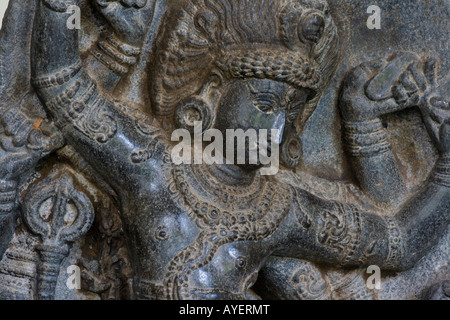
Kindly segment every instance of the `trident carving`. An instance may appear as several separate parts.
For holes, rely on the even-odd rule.
[[[53,300],[61,262],[69,254],[69,244],[75,241],[84,235],[90,228],[94,219],[94,212],[92,204],[86,195],[74,187],[73,180],[68,174],[63,174],[56,179],[49,177],[43,180],[32,188],[27,194],[24,200],[24,216],[25,222],[31,231],[41,237],[41,244],[36,247],[39,253],[40,261],[38,265],[38,276],[37,295],[39,300]]]

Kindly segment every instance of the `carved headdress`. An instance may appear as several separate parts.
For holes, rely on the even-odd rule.
[[[226,78],[265,78],[287,83],[294,87],[311,89],[315,95],[305,107],[299,118],[299,126],[303,126],[312,114],[320,97],[336,70],[339,58],[339,48],[336,28],[328,11],[328,6],[325,0],[190,0],[169,10],[158,45],[156,66],[152,75],[152,104],[155,115],[161,118],[172,118],[177,105],[184,99],[199,92],[213,70],[220,70]]]

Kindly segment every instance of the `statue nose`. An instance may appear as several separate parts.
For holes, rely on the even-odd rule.
[[[277,129],[278,131],[278,135],[274,137],[273,138],[272,134],[270,135],[271,139],[271,141],[277,143],[277,144],[281,144],[286,124],[286,116],[285,112],[280,112],[280,114],[278,115],[276,120],[272,129]]]

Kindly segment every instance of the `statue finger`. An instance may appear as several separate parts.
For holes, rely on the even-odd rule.
[[[43,148],[44,152],[50,152],[58,148],[62,147],[64,143],[64,139],[62,135],[56,127],[51,122],[47,121],[43,121],[40,127],[41,132],[43,133],[42,142],[44,146]]]
[[[404,104],[404,106],[405,108],[414,107],[419,105],[421,100],[421,97],[418,92],[416,92],[409,96],[407,100]]]
[[[364,71],[366,75],[374,75],[374,73],[380,71],[385,67],[386,63],[385,59],[381,58],[366,62],[361,65],[361,67]]]
[[[428,81],[424,73],[424,67],[421,61],[415,61],[415,62],[411,64],[408,68],[408,70],[411,74],[419,89],[423,92],[427,91],[428,87]]]
[[[430,115],[430,117],[434,122],[438,124],[442,124],[444,120],[444,117],[440,113],[435,111],[431,111],[429,115]]]
[[[377,59],[375,60],[363,63],[358,67],[354,70],[353,75],[354,80],[360,82],[364,84],[371,78],[375,75],[377,71],[379,71],[384,67],[385,63],[384,59]]]
[[[437,63],[436,59],[432,58],[430,58],[425,62],[424,71],[426,77],[429,84],[432,88],[436,87],[437,69]]]
[[[109,5],[109,3],[114,2],[116,1],[114,0],[94,0],[94,3],[101,7],[105,7]]]
[[[59,131],[53,123],[47,120],[42,120],[40,124],[38,129],[46,136],[49,137],[51,137],[57,134],[60,134]]]
[[[432,120],[439,124],[441,124],[450,119],[450,107],[449,102],[442,98],[438,97],[432,97],[429,102],[428,111]]]
[[[345,80],[344,85],[344,92],[351,95],[356,94],[360,91],[363,90],[365,85],[369,80],[375,72],[375,70],[381,69],[383,65],[383,61],[380,59],[376,59],[378,60],[363,63],[358,66],[351,71],[350,71]]]
[[[395,85],[392,90],[392,94],[394,99],[396,100],[398,104],[402,105],[406,103],[408,101],[409,97],[408,93],[404,86],[401,84],[397,85]]]
[[[27,138],[29,134],[33,128],[33,124],[30,120],[26,119],[28,120],[24,121],[15,134],[12,141],[14,146],[17,147],[23,147],[27,142]]]
[[[401,77],[400,81],[403,86],[407,92],[408,95],[411,96],[415,94],[419,91],[419,88],[417,84],[411,79],[412,75],[410,71],[405,71],[401,76]]]
[[[64,143],[64,138],[60,135],[55,135],[51,137],[47,137],[44,141],[43,149],[42,150],[44,154],[45,155],[46,155],[54,151],[63,147]]]
[[[395,100],[391,98],[386,100],[379,103],[377,108],[378,110],[377,114],[382,115],[389,114],[391,113],[400,111],[408,107],[408,105],[406,104],[400,104]]]
[[[10,108],[5,114],[2,118],[1,120],[3,125],[5,129],[5,133],[10,136],[14,136],[18,131],[22,125],[27,119],[23,114],[16,109],[14,108]]]
[[[430,104],[432,108],[444,110],[449,110],[450,112],[450,102],[445,99],[441,97],[434,97],[430,99]]]
[[[115,0],[99,0],[96,2],[120,2],[124,7],[128,8],[133,7],[138,8],[138,9],[143,7],[147,4],[147,0],[119,0],[121,1]]]
[[[31,150],[42,150],[43,148],[43,133],[39,130],[32,130],[28,136],[27,142],[28,142],[27,148]]]

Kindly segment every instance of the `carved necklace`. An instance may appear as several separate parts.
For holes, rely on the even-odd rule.
[[[289,211],[292,197],[291,190],[267,177],[258,175],[250,185],[244,186],[234,186],[226,185],[212,175],[208,169],[203,166],[196,166],[183,165],[172,167],[173,182],[169,188],[173,195],[187,211],[188,215],[201,231],[195,241],[172,260],[164,281],[165,294],[167,299],[177,299],[181,296],[189,296],[188,277],[193,271],[203,267],[210,263],[218,249],[226,244],[238,241],[249,241],[265,239],[274,233]]]

